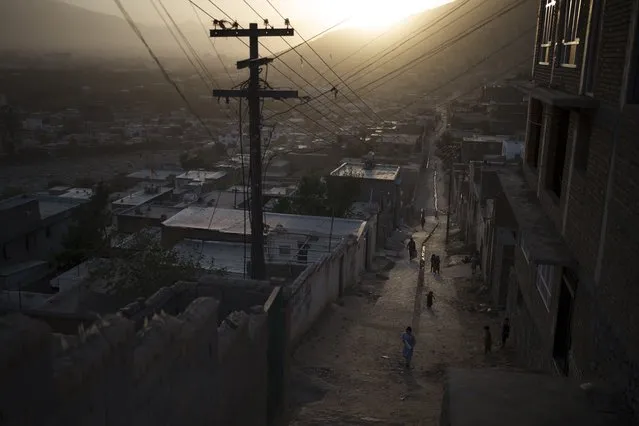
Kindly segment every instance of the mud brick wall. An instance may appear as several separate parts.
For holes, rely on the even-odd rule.
[[[148,316],[141,316],[142,325],[138,328],[135,322],[117,314],[101,319],[86,330],[81,328],[75,336],[54,334],[46,324],[17,314],[0,318],[0,425],[82,426],[183,425],[262,425],[266,423],[268,326],[267,316],[260,307],[244,312],[234,312],[218,327],[219,302],[212,298],[196,297],[177,315],[170,315],[161,310]],[[169,308],[176,309],[187,299],[166,299],[167,290],[177,294],[174,289],[164,289],[145,302],[152,313],[160,300]]]

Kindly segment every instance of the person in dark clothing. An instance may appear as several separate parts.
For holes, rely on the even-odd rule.
[[[425,224],[425,214],[424,209],[421,209],[420,219],[421,229],[424,230]]]
[[[505,318],[503,323],[502,326],[501,338],[502,342],[502,347],[504,347],[509,336],[510,332],[510,325],[509,318]]]
[[[490,328],[489,326],[484,326],[484,350],[485,354],[491,353],[492,349],[492,337],[491,333]]]
[[[434,272],[435,270],[435,265],[437,256],[433,253],[431,256],[430,260],[431,272]]]
[[[417,256],[416,244],[413,238],[411,237],[407,245],[407,246],[409,253],[409,257],[411,261]]]
[[[410,368],[410,364],[412,359],[414,348],[416,343],[416,339],[412,333],[412,329],[409,325],[401,337],[403,345],[402,355],[405,359],[406,363],[405,364],[406,368]]]
[[[437,254],[435,257],[435,268],[434,272],[437,274],[440,274],[440,264],[441,260],[439,256]]]
[[[433,304],[433,300],[434,296],[432,291],[429,291],[427,294],[426,302],[427,308],[431,308]]]

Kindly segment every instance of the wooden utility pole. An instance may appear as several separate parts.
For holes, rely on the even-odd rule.
[[[298,91],[278,90],[265,90],[260,87],[260,67],[274,60],[269,58],[259,58],[259,37],[270,37],[293,36],[295,31],[291,28],[280,29],[270,28],[258,29],[257,23],[251,23],[248,29],[216,29],[210,30],[210,37],[249,37],[250,45],[250,55],[248,60],[237,61],[237,69],[249,68],[250,74],[248,89],[232,90],[214,90],[212,96],[222,98],[240,97],[248,99],[250,126],[250,174],[251,196],[250,201],[251,223],[251,278],[256,279],[266,279],[266,272],[264,252],[264,232],[262,198],[262,164],[261,141],[261,121],[260,98],[273,98],[278,99],[298,97]]]

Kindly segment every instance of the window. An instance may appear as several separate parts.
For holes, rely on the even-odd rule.
[[[564,0],[563,7],[563,32],[561,65],[576,66],[577,52],[579,46],[580,40],[578,36],[579,21],[581,5],[581,0]]]
[[[279,255],[282,256],[287,256],[291,254],[291,246],[289,245],[280,245],[279,248]]]
[[[546,180],[547,188],[553,192],[557,197],[561,198],[567,142],[570,119],[570,110],[558,109],[553,118],[553,131],[547,155],[548,172]]]
[[[591,5],[591,13],[588,36],[586,58],[584,69],[584,85],[583,92],[592,96],[594,89],[596,74],[599,58],[599,50],[601,37],[602,17],[603,16],[602,12],[604,0],[592,0]]]
[[[530,98],[530,103],[529,126],[528,140],[526,142],[525,153],[526,151],[526,161],[529,166],[536,169],[539,165],[540,143],[542,134],[543,106],[540,100]]]
[[[584,173],[587,169],[592,126],[592,117],[588,114],[584,112],[579,114],[579,124],[575,142],[575,150],[573,164],[574,168]]]
[[[553,265],[537,265],[537,271],[536,286],[545,305],[548,310],[550,306],[550,301],[552,293],[553,277],[555,269]]]
[[[541,38],[539,64],[549,64],[551,59],[556,16],[555,9],[556,11],[556,0],[546,0],[545,9],[543,13],[543,25]]]

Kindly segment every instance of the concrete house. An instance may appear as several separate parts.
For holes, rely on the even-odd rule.
[[[508,315],[512,318],[515,343],[530,365],[547,371],[593,381],[602,380],[621,392],[635,411],[639,411],[639,319],[636,306],[639,301],[639,263],[636,258],[639,247],[638,221],[639,217],[639,172],[637,168],[639,119],[639,1],[540,0],[532,83],[530,94],[523,171],[498,174],[503,192],[517,228],[513,264],[507,296]]]

